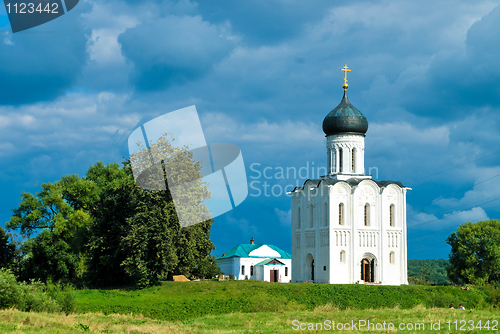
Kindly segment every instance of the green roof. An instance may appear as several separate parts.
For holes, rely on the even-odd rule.
[[[276,251],[280,254],[280,257],[274,257],[272,258],[291,259],[291,254],[288,253],[276,246],[268,244],[239,244],[228,251],[223,255],[216,258],[219,259],[235,257],[239,257],[260,258],[269,258],[269,256],[250,256],[249,254],[254,250],[259,248],[263,246],[267,246],[272,249]]]
[[[274,260],[276,259],[272,258],[270,259],[268,259],[260,262],[254,265],[254,266],[263,265],[267,265],[268,263],[273,261]],[[282,263],[278,264],[274,264],[277,265],[285,265]]]

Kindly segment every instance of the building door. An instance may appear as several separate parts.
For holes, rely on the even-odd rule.
[[[270,270],[270,282],[278,282],[279,278],[278,270]]]
[[[374,273],[373,268],[374,260],[371,261],[371,262],[367,259],[363,259],[361,262],[361,279],[365,282],[373,282]]]

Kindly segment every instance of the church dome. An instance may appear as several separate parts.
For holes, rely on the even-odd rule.
[[[328,113],[323,122],[323,131],[327,136],[345,133],[359,134],[364,135],[368,129],[368,123],[366,117],[355,107],[350,102],[346,93],[346,87],[344,87],[344,95],[338,106]]]

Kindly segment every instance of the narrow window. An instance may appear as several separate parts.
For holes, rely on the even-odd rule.
[[[288,267],[285,267],[285,276],[288,276]]]
[[[329,218],[328,209],[328,205],[326,202],[324,205],[324,226],[328,226]]]
[[[339,225],[344,225],[344,205],[345,204],[341,203],[339,205]]]
[[[299,206],[298,211],[298,229],[302,228],[301,227],[301,211]]]
[[[339,172],[342,173],[343,171],[343,152],[342,148],[339,148]]]
[[[245,267],[243,264],[241,267],[241,274],[244,275],[245,275]]]
[[[343,263],[345,262],[345,251],[342,250],[340,253],[340,262]]]
[[[325,272],[327,267],[325,266],[324,266],[323,269]]]
[[[390,254],[390,259],[389,259],[391,264],[394,264],[395,262],[395,254],[396,253],[392,252]]]
[[[390,226],[393,227],[395,226],[394,221],[394,212],[395,206],[396,205],[392,204],[390,206]]]
[[[310,228],[313,228],[314,224],[313,226],[313,205],[310,205]]]
[[[364,226],[369,226],[370,214],[370,206],[367,202],[364,207]]]
[[[250,276],[253,276],[254,274],[254,266],[252,266],[254,265],[250,266]]]
[[[351,172],[354,173],[355,173],[355,148],[353,148],[351,152]]]

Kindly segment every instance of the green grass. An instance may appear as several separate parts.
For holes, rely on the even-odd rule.
[[[176,321],[172,322],[149,319],[140,316],[91,314],[65,316],[60,314],[30,313],[13,310],[6,310],[0,311],[0,332],[7,334],[13,333],[60,334],[87,333],[117,333],[137,334],[142,333],[155,334],[162,333],[193,334],[260,333],[264,334],[277,333],[291,333],[304,332],[295,330],[297,324],[315,328],[317,323],[325,324],[325,320],[346,323],[364,321],[376,324],[391,323],[398,327],[402,322],[405,326],[409,324],[424,323],[424,330],[411,330],[399,331],[406,333],[499,333],[491,329],[491,323],[493,319],[498,319],[498,312],[482,310],[467,311],[453,310],[438,308],[425,308],[421,306],[406,310],[395,308],[356,310],[340,310],[329,305],[324,305],[313,310],[274,312],[262,312],[257,315],[252,313],[235,313],[220,315],[209,315],[184,321]],[[490,330],[484,329],[471,331],[466,328],[472,319],[476,325],[480,319],[483,325],[488,319],[490,323]],[[464,331],[455,330],[453,323],[456,319],[459,325],[462,319],[467,324]],[[430,324],[440,321],[441,329],[437,331],[430,329]],[[350,333],[373,332],[365,327],[361,329],[346,332]],[[310,333],[316,333],[321,332],[319,325],[317,330],[306,331]],[[447,320],[452,321],[450,330],[448,330]],[[395,331],[383,330],[375,332],[388,333]]]
[[[81,290],[76,292],[76,307],[79,313],[128,314],[140,315],[153,319],[173,321],[184,321],[210,315],[221,315],[233,313],[279,312],[311,310],[328,304],[340,310],[351,309],[357,310],[387,308],[411,309],[419,305],[429,308],[446,308],[452,303],[457,306],[461,303],[468,309],[482,310],[491,309],[489,290],[473,288],[469,293],[457,287],[449,286],[383,286],[361,285],[283,284],[271,283],[249,280],[247,281],[229,281],[219,282],[213,281],[191,282],[166,282],[161,286],[140,290]]]
[[[239,281],[166,282],[162,285],[142,290],[124,289],[100,290],[76,290],[77,313],[71,315],[24,312],[11,309],[0,311],[0,333],[70,334],[75,333],[125,333],[129,334],[148,333],[197,333],[201,334],[250,333],[297,333],[297,326],[313,327],[312,333],[320,332],[320,326],[332,321],[344,323],[367,321],[376,324],[391,323],[398,327],[402,323],[423,323],[425,330],[405,330],[406,333],[450,333],[463,332],[499,333],[491,328],[494,320],[499,320],[498,310],[488,302],[499,302],[493,296],[499,292],[491,287],[474,288],[469,292],[450,286],[403,286],[288,284],[269,283],[249,280]],[[489,320],[490,329],[466,330],[472,320],[476,326],[480,319],[483,325]],[[449,303],[464,304],[466,311],[448,309]],[[430,330],[430,323],[441,323],[440,331]],[[350,332],[355,333],[372,331],[365,327]],[[464,330],[460,331],[460,320],[465,324]],[[453,327],[455,319],[458,323],[458,330]],[[387,334],[390,330],[376,331]],[[452,321],[449,329],[447,321]]]

